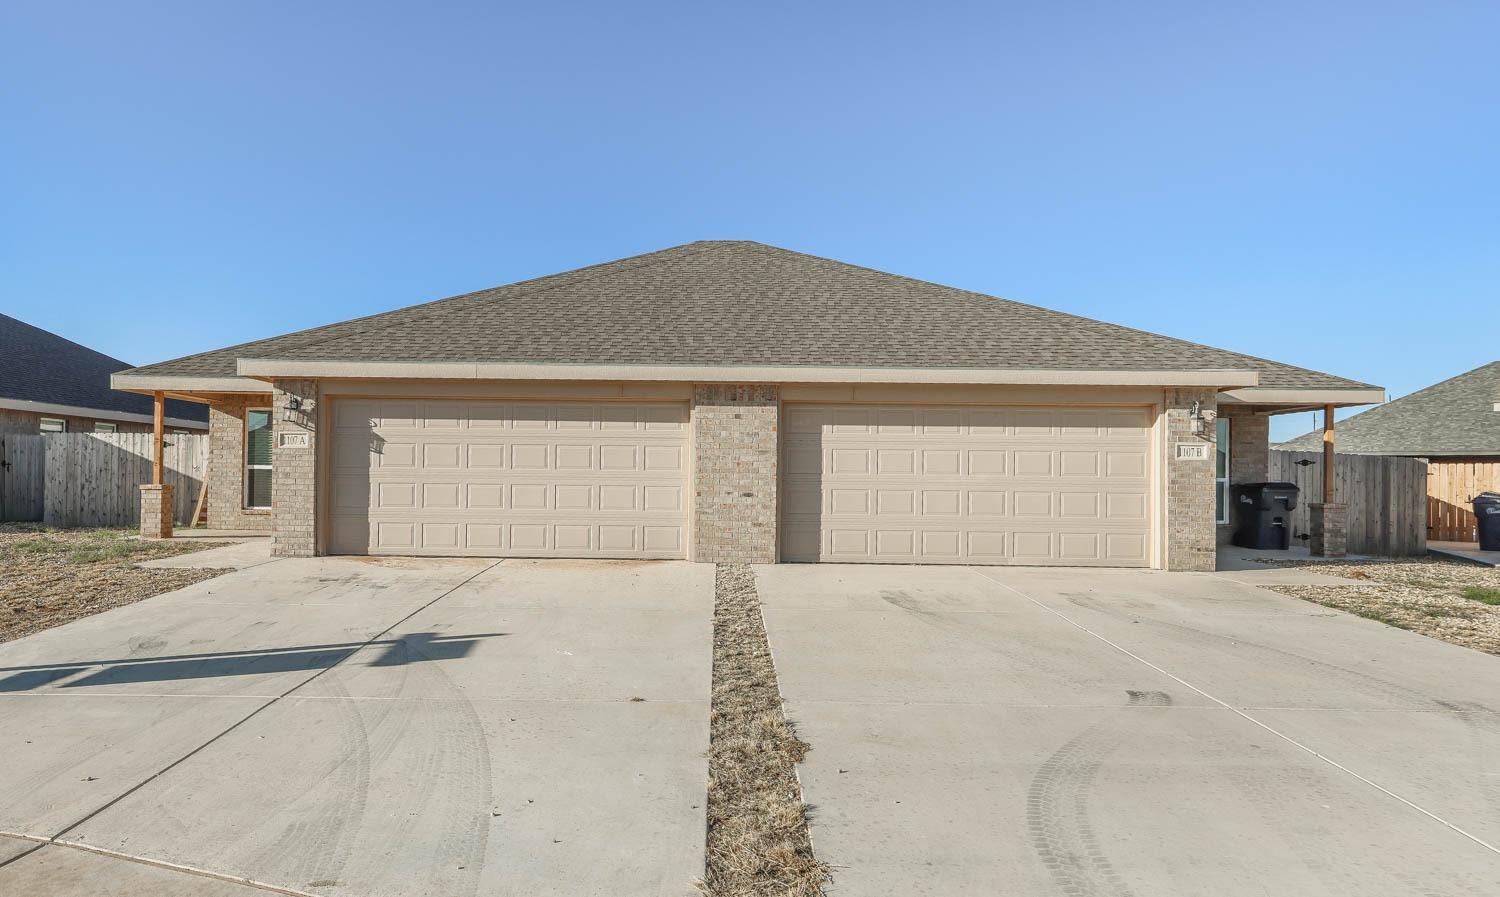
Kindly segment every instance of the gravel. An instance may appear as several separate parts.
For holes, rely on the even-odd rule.
[[[1319,572],[1351,579],[1350,585],[1279,585],[1269,587],[1282,593],[1488,653],[1500,654],[1500,607],[1463,595],[1466,590],[1472,595],[1484,594],[1484,590],[1500,589],[1500,569],[1434,558],[1414,558],[1395,560],[1292,561],[1276,560],[1265,563],[1286,567],[1310,567]]]
[[[786,720],[752,572],[743,564],[723,564],[716,569],[706,875],[700,890],[712,897],[816,897],[828,879],[828,869],[814,858],[796,766],[810,750]]]
[[[4,524],[0,526],[0,642],[12,640],[112,608],[125,605],[228,572],[216,569],[155,570],[132,566],[137,562],[217,547],[228,543],[206,542],[151,542],[131,538],[132,531],[116,529],[50,529],[34,524]]]

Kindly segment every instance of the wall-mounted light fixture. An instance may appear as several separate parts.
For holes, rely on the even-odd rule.
[[[290,395],[285,402],[283,420],[289,422],[298,422],[300,418],[311,413],[315,404],[311,401],[296,395]]]
[[[1215,432],[1214,423],[1217,417],[1216,409],[1204,409],[1201,401],[1194,401],[1191,410],[1191,422],[1193,435],[1203,438],[1207,438]]]

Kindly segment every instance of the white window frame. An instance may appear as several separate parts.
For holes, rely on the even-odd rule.
[[[1221,497],[1220,506],[1222,510],[1217,521],[1218,526],[1231,524],[1232,513],[1230,487],[1231,457],[1230,449],[1231,443],[1232,421],[1226,417],[1220,416],[1215,420],[1216,451],[1221,450],[1224,457],[1224,473],[1221,477],[1216,473],[1216,495]],[[1222,446],[1219,445],[1219,427],[1222,423]]]
[[[268,427],[273,427],[272,409],[268,407],[246,407],[243,423],[242,454],[242,509],[247,510],[263,511],[270,510],[270,506],[260,506],[251,504],[249,470],[271,470],[273,465],[269,464],[259,465],[250,465],[248,455],[249,416],[253,412],[266,412]],[[272,449],[274,458],[274,443]]]
[[[94,432],[99,433],[113,434],[118,433],[118,425],[111,422],[104,422],[96,421],[93,426]]]
[[[67,433],[67,422],[65,418],[41,417],[39,420],[39,432],[43,434],[54,433]],[[46,429],[46,425],[50,423],[56,425],[58,429],[52,430]]]

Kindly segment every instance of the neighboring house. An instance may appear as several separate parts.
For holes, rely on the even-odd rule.
[[[111,389],[110,375],[132,367],[127,363],[0,313],[0,434],[30,434],[64,432],[142,432],[152,430],[153,401]],[[201,405],[177,400],[166,403],[167,427],[177,430],[200,431],[207,429],[207,412]]]
[[[270,528],[277,555],[354,554],[674,558],[700,560],[1095,565],[1211,570],[1229,482],[1266,478],[1269,413],[1381,402],[1383,389],[1353,380],[746,241],[710,240],[131,370],[114,376],[115,388],[196,397],[210,405],[210,526]]]
[[[1500,361],[1496,361],[1351,417],[1338,424],[1335,446],[1342,453],[1416,457],[1428,459],[1428,539],[1474,541],[1474,518],[1468,503],[1475,494],[1500,489]],[[1293,451],[1317,451],[1322,447],[1320,430],[1276,445],[1278,449]]]

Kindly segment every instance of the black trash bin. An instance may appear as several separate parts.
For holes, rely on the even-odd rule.
[[[1492,551],[1500,551],[1500,493],[1486,492],[1475,497],[1472,501],[1473,511],[1476,516],[1479,546],[1481,550]]]
[[[1291,511],[1297,506],[1298,488],[1295,484],[1284,482],[1234,484],[1232,491],[1234,529],[1231,543],[1241,548],[1284,550],[1290,545]]]

